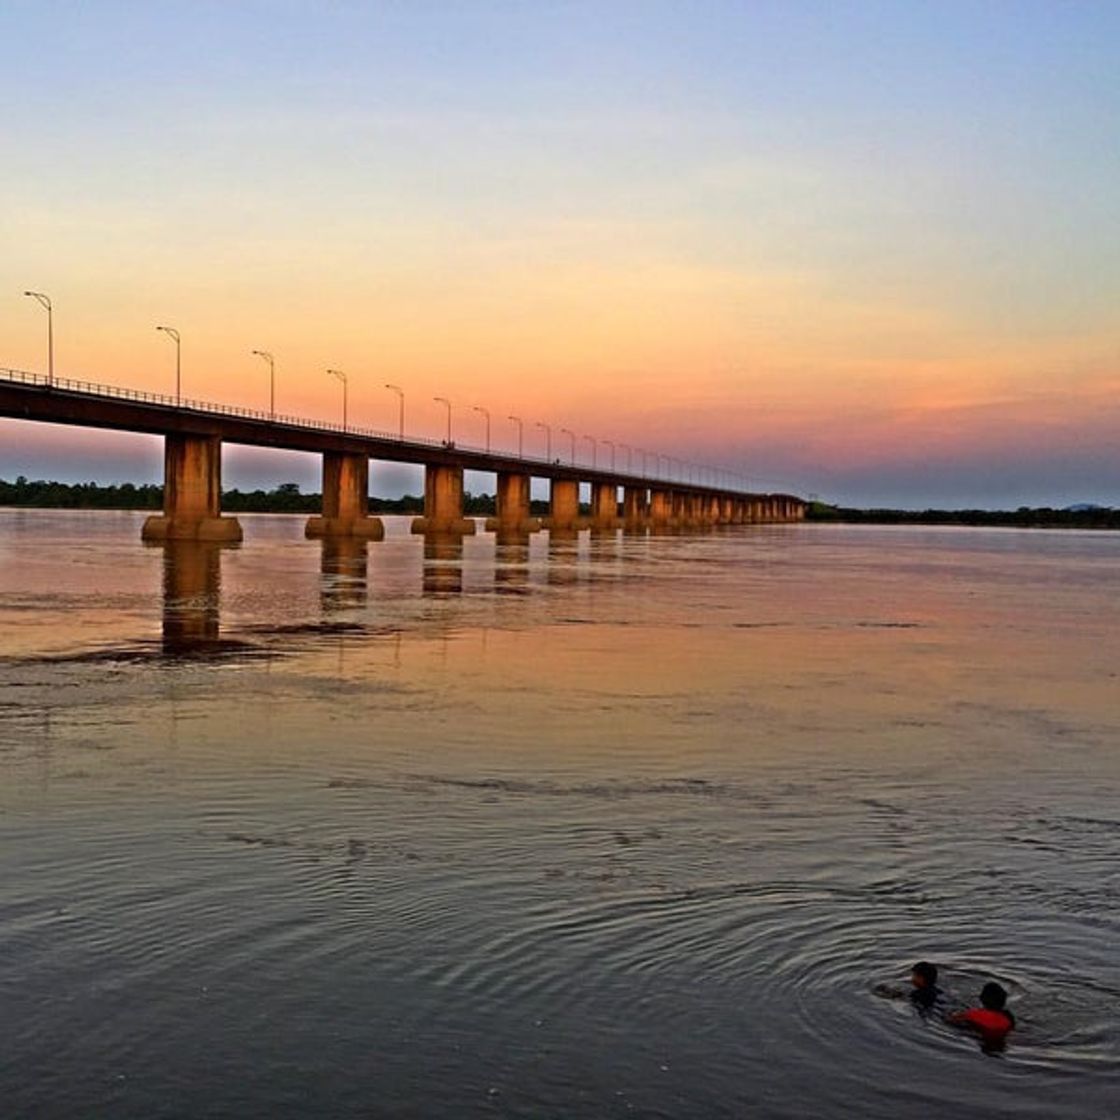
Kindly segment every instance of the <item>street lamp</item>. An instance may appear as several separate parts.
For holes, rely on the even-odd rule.
[[[522,419],[516,416],[511,415],[506,418],[518,424],[518,457],[523,459],[523,423]]]
[[[473,410],[485,416],[486,426],[486,450],[489,454],[491,447],[491,416],[489,410],[481,406],[472,406]]]
[[[176,403],[177,407],[181,407],[181,342],[180,335],[177,329],[164,326],[156,326],[157,330],[165,333],[172,338],[176,346]]]
[[[614,442],[608,439],[604,439],[600,441],[611,448],[611,471],[613,472],[615,468],[616,447]]]
[[[395,385],[386,383],[385,388],[397,394],[399,401],[399,408],[398,439],[403,442],[404,436],[404,394],[402,389]]]
[[[546,431],[546,461],[551,463],[552,459],[551,452],[551,429],[550,425],[538,421],[535,426]]]
[[[260,350],[253,350],[252,354],[260,357],[268,363],[270,371],[270,420],[275,421],[275,364],[273,354]]]
[[[437,396],[433,398],[434,402],[445,404],[447,412],[447,432],[445,445],[451,447],[451,402],[446,398]]]
[[[339,380],[342,384],[343,398],[343,421],[342,426],[344,433],[348,427],[347,411],[348,413],[348,379],[345,372],[335,369],[326,369],[327,374]]]
[[[627,472],[632,473],[632,463],[633,449],[629,444],[619,443],[619,448],[625,449],[627,454]]]
[[[53,309],[51,300],[46,294],[32,291],[25,291],[23,295],[35,299],[40,305],[46,309],[48,316],[48,388],[54,385],[53,336]]]
[[[575,463],[575,450],[576,436],[571,430],[564,428],[560,428],[561,433],[569,435],[571,442],[571,450],[570,459],[573,466]]]
[[[590,442],[592,453],[592,467],[597,469],[597,443],[594,437],[584,435],[582,439]]]

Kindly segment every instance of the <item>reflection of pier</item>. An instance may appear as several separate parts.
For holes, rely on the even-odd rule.
[[[686,531],[672,526],[647,531],[621,527],[613,530],[552,529],[536,551],[528,529],[496,531],[489,574],[486,549],[472,544],[472,570],[484,580],[490,578],[496,595],[528,595],[536,584],[558,587],[617,580],[629,569],[649,559],[654,538],[662,534],[679,534]],[[241,642],[221,636],[222,552],[237,545],[201,540],[166,540],[153,546],[162,550],[162,650],[174,656],[218,654],[241,646]],[[371,548],[378,548],[361,537],[323,537],[314,545],[319,551],[318,597],[323,614],[364,610],[369,604]],[[422,538],[421,592],[425,597],[458,596],[464,591],[465,539],[461,533],[425,533]],[[415,593],[414,576],[408,579],[406,594]],[[316,591],[313,584],[302,591],[313,600]]]
[[[322,609],[327,612],[364,607],[367,601],[368,595],[367,571],[368,567],[368,542],[361,537],[330,537],[324,536],[321,541],[321,586],[320,593]]]
[[[163,545],[163,608],[162,627],[163,651],[168,654],[196,653],[218,644],[220,636],[221,544],[217,542],[182,540],[168,540]]]
[[[547,580],[549,584],[560,585],[577,583],[578,576],[579,532],[572,530],[551,530],[549,534],[548,547],[548,565]]]
[[[522,594],[528,590],[529,576],[530,534],[526,531],[512,530],[497,530],[495,540],[494,585],[496,592],[504,594]]]
[[[422,587],[425,595],[440,595],[461,594],[463,585],[463,536],[457,533],[425,533],[423,539],[423,572]]]

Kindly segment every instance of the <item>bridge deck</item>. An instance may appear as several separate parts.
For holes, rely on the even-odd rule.
[[[52,384],[40,374],[0,369],[0,417],[159,435],[178,434],[218,437],[222,442],[314,453],[339,452],[365,455],[373,459],[501,473],[527,473],[537,477],[649,488],[684,489],[696,494],[739,498],[778,497],[688,480],[522,456],[416,438],[401,439],[384,432],[352,426],[342,427],[304,418],[277,415],[231,406],[176,398],[129,389],[56,377]]]

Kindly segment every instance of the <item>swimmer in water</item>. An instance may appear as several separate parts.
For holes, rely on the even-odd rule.
[[[979,1032],[984,1049],[996,1049],[1002,1047],[1007,1035],[1015,1026],[1014,1016],[1006,1007],[1007,993],[1002,986],[994,982],[987,982],[980,992],[981,1007],[968,1009],[948,1016],[949,1022],[971,1028]]]
[[[910,969],[910,988],[906,989],[892,984],[878,984],[872,989],[875,995],[892,1000],[908,1000],[923,1016],[938,1007],[943,993],[937,986],[938,971],[937,966],[927,961],[919,961]]]
[[[911,969],[911,982],[912,988],[909,994],[910,1001],[921,1011],[925,1012],[933,1009],[941,994],[940,990],[937,986],[938,971],[937,966],[927,961],[919,961]]]

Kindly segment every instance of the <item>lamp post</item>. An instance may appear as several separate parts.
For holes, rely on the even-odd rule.
[[[597,469],[597,442],[594,437],[584,435],[581,439],[586,440],[590,443],[592,452],[592,467]]]
[[[445,446],[451,447],[451,402],[446,398],[437,396],[432,399],[436,402],[444,404],[447,411],[447,421]]]
[[[537,422],[535,426],[546,431],[546,461],[551,463],[552,459],[551,452],[551,426],[541,422]]]
[[[625,449],[627,454],[627,472],[632,473],[632,463],[633,449],[629,444],[619,443],[618,446],[621,449]]]
[[[48,317],[48,387],[52,387],[54,382],[53,337],[53,307],[49,296],[43,293],[25,290],[24,295],[35,299],[40,305],[46,309]]]
[[[615,444],[612,440],[606,439],[599,441],[611,448],[611,471],[615,472],[616,450]]]
[[[561,433],[569,435],[571,443],[570,454],[570,461],[574,467],[575,462],[575,452],[576,436],[571,430],[564,428],[560,428]]]
[[[522,419],[516,416],[511,415],[506,418],[518,424],[518,457],[523,459],[523,423]]]
[[[486,436],[485,449],[488,454],[491,449],[491,415],[488,409],[481,406],[472,406],[473,410],[484,415],[486,424]]]
[[[326,369],[327,374],[339,380],[342,384],[343,400],[343,421],[342,426],[344,433],[348,429],[348,379],[345,372],[335,369]]]
[[[253,350],[252,354],[260,357],[268,363],[270,371],[270,420],[275,421],[275,364],[273,354],[260,350]]]
[[[393,384],[386,383],[385,388],[395,393],[398,397],[398,439],[403,442],[404,436],[404,394],[401,388]]]
[[[176,346],[176,406],[181,408],[181,342],[180,335],[177,329],[165,326],[156,326],[157,330],[165,333],[172,338]]]
[[[648,476],[647,461],[648,452],[642,448],[637,448],[633,449],[641,456],[641,472],[644,478]]]

